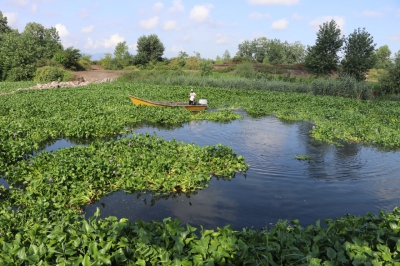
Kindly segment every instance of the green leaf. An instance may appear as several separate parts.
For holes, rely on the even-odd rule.
[[[334,260],[336,257],[336,251],[333,249],[329,247],[327,249],[327,253],[328,257],[330,260]]]

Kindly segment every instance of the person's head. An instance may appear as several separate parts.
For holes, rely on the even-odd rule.
[[[191,88],[190,92],[194,92],[193,88],[192,90]]]

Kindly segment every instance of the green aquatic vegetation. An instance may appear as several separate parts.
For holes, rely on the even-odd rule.
[[[295,155],[295,159],[299,160],[300,161],[306,161],[310,162],[312,160],[312,156],[306,155]]]
[[[161,221],[139,221],[132,223],[124,218],[119,220],[112,216],[100,220],[100,210],[86,220],[83,216],[70,213],[49,212],[45,213],[37,213],[31,216],[26,215],[22,210],[14,211],[9,208],[2,208],[0,212],[0,265],[155,265],[159,264],[166,265],[287,265],[291,266],[306,265],[396,265],[400,261],[399,250],[399,235],[400,211],[397,207],[391,212],[382,212],[378,215],[368,213],[364,216],[346,216],[335,220],[325,219],[326,226],[322,226],[320,221],[306,227],[301,226],[298,220],[286,221],[279,221],[273,226],[259,230],[247,228],[237,231],[233,230],[230,225],[215,230],[199,229],[188,224],[182,225],[178,219],[165,218]]]
[[[225,109],[220,109],[222,110],[212,111],[203,111],[192,115],[192,119],[195,120],[206,120],[220,122],[228,122],[233,120],[237,120],[243,117],[241,115],[236,113],[231,110]]]
[[[22,205],[26,208],[36,208],[38,199],[42,197],[51,200],[46,208],[48,211],[65,208],[73,208],[77,209],[115,191],[122,189],[126,191],[149,191],[157,194],[180,193],[191,192],[205,188],[213,176],[231,178],[235,172],[245,172],[248,167],[245,163],[243,156],[237,156],[230,147],[220,145],[203,147],[193,144],[187,144],[173,140],[169,141],[146,134],[109,142],[96,141],[86,146],[77,146],[56,151],[51,153],[43,152],[27,160],[21,161],[7,169],[6,178],[10,184],[23,184],[26,193],[15,193],[10,197],[14,205]]]
[[[4,82],[0,82],[0,95],[3,93],[7,93],[16,92],[18,89],[23,88],[28,88],[37,84],[36,82],[30,81],[11,82],[3,81]]]

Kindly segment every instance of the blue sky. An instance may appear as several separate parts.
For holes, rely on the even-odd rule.
[[[165,47],[164,56],[169,58],[177,56],[180,51],[184,51],[191,56],[196,52],[200,53],[201,57],[214,59],[228,50],[232,56],[236,54],[238,45],[244,40],[252,40],[258,37],[266,37],[292,43],[298,41],[305,45],[314,45],[319,25],[334,18],[346,36],[358,28],[364,28],[372,35],[377,46],[388,45],[393,54],[400,50],[400,0],[337,0],[333,1],[319,0],[203,0],[161,0],[155,1],[113,0],[0,0],[0,10],[7,18],[10,26],[22,32],[27,22],[35,22],[47,27],[56,27],[65,48],[72,46],[79,49],[84,53],[93,54],[113,52],[117,43],[126,41],[132,54],[136,54],[136,43],[138,38],[144,35],[157,34]]]

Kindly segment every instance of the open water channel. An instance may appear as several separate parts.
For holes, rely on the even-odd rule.
[[[384,151],[378,148],[346,143],[341,147],[315,141],[308,134],[314,124],[307,122],[286,123],[273,117],[252,118],[243,113],[243,119],[227,123],[217,123],[206,121],[198,122],[194,121],[172,129],[143,126],[135,129],[135,133],[154,133],[167,139],[176,139],[188,143],[192,142],[201,146],[220,144],[231,146],[238,155],[243,155],[250,168],[246,173],[238,174],[230,181],[213,178],[208,187],[190,195],[172,195],[168,197],[158,198],[146,193],[128,194],[122,191],[111,194],[85,208],[86,216],[92,215],[97,208],[101,208],[101,217],[114,216],[127,218],[132,222],[139,220],[161,220],[166,217],[177,218],[184,224],[188,223],[196,227],[202,225],[207,229],[214,229],[230,224],[237,231],[245,227],[257,229],[274,224],[280,219],[285,220],[299,219],[300,223],[305,226],[314,223],[319,219],[342,217],[347,214],[364,215],[368,212],[378,214],[380,210],[391,211],[400,204],[400,151]],[[75,144],[66,140],[59,140],[45,149],[49,151],[71,146]],[[312,156],[311,162],[295,160],[296,155]]]

